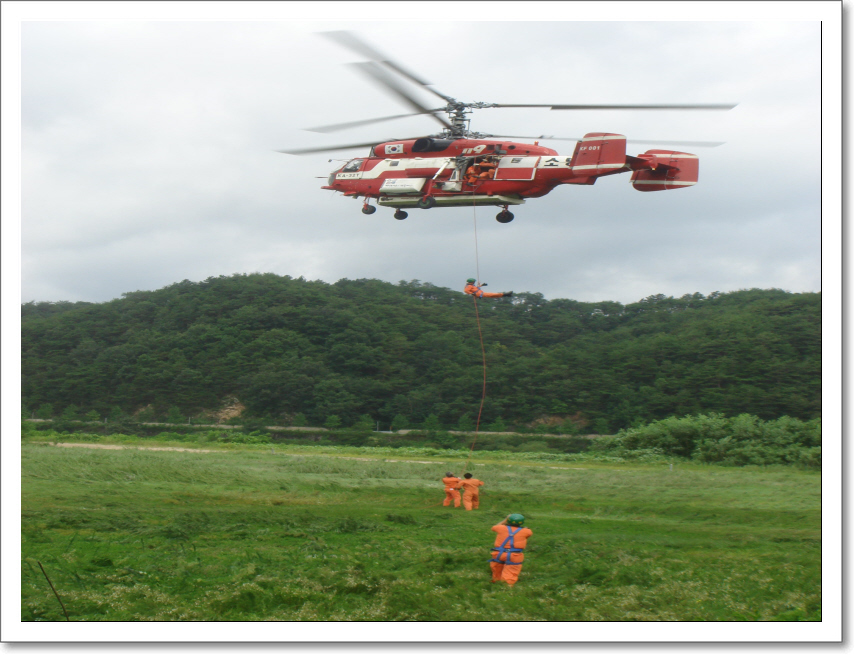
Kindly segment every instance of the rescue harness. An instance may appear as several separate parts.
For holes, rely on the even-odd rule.
[[[508,526],[508,536],[499,547],[493,547],[496,552],[495,556],[488,561],[491,562],[495,562],[506,565],[521,565],[523,562],[512,562],[510,557],[511,553],[518,552],[524,552],[525,549],[512,547],[514,542],[513,538],[515,534],[522,530],[522,526],[518,527],[515,532],[511,526]],[[503,561],[499,559],[503,553],[507,554],[506,557],[507,561]]]

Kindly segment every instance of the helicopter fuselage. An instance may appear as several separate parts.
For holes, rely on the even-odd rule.
[[[698,160],[695,155],[673,151],[651,150],[635,157],[626,155],[626,139],[622,134],[590,133],[577,142],[572,154],[562,154],[541,145],[478,139],[447,139],[432,137],[382,143],[373,147],[368,157],[352,159],[331,174],[324,189],[337,191],[351,197],[376,198],[379,205],[395,207],[413,207],[488,205],[503,206],[522,204],[526,198],[542,197],[561,184],[592,185],[600,177],[632,171],[631,181],[635,189],[643,191],[669,190],[693,185],[697,182]],[[489,167],[489,173],[478,176],[474,168],[484,161]]]

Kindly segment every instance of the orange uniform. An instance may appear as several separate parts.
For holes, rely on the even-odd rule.
[[[468,167],[465,174],[467,183],[471,185],[487,180],[493,179],[497,166],[496,164],[488,161],[483,161],[474,164]]]
[[[474,165],[469,167],[466,171],[466,182],[470,185],[476,184],[479,180],[480,170]]]
[[[468,282],[464,289],[464,293],[475,296],[476,298],[485,297],[491,298],[496,297],[503,297],[506,295],[502,292],[484,292],[480,287]]]
[[[488,161],[484,161],[479,164],[480,170],[479,178],[483,180],[486,179],[492,179],[494,176],[497,168],[496,164]]]
[[[483,482],[474,478],[462,479],[463,493],[463,505],[465,510],[479,509],[479,487],[483,486]]]
[[[493,582],[503,581],[512,586],[517,582],[524,557],[523,551],[529,538],[533,533],[529,528],[509,526],[501,523],[490,528],[497,534],[490,562]]]
[[[453,500],[454,507],[460,507],[461,501],[461,496],[459,491],[462,482],[460,478],[452,476],[450,477],[444,477],[442,481],[445,488],[446,495],[442,506],[449,506]]]

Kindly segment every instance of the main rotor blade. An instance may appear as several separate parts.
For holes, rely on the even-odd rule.
[[[374,123],[388,121],[408,117],[421,115],[425,115],[444,110],[440,109],[428,112],[422,112],[403,114],[378,118],[356,121],[331,125],[308,128],[303,128],[307,131],[326,133],[357,127]]]
[[[698,147],[717,147],[726,143],[726,142],[687,141],[668,141],[654,140],[632,139],[628,139],[626,143],[635,143],[653,145],[681,146]]]
[[[738,105],[735,103],[733,104],[648,104],[596,105],[592,104],[588,105],[530,104],[499,104],[494,106],[502,108],[549,108],[552,110],[608,110],[617,109],[621,110],[625,109],[636,110],[666,110],[670,109],[691,110],[729,110]]]
[[[401,139],[389,139],[385,140],[375,140],[368,142],[319,147],[301,149],[279,150],[275,151],[283,154],[300,155],[350,149],[365,147],[372,147],[378,144],[388,141],[398,141]]]
[[[434,114],[432,110],[423,105],[381,67],[374,62],[357,62],[350,65],[356,68],[383,87],[392,92],[411,107],[417,111],[417,113],[429,115],[442,124],[445,128],[451,129],[451,125],[444,119]]]
[[[381,63],[413,82],[424,87],[429,91],[448,102],[453,102],[451,98],[431,88],[430,84],[381,53],[357,37],[355,33],[347,31],[327,31],[320,34],[357,53],[375,62]]]
[[[716,147],[724,144],[726,142],[690,141],[670,141],[656,140],[634,139],[627,139],[627,143],[635,143],[655,145],[687,146],[698,147]],[[583,141],[581,137],[556,137],[547,135],[533,136],[507,135],[492,135],[483,135],[489,138],[513,138],[539,140],[579,141]]]

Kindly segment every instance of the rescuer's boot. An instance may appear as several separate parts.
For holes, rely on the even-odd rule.
[[[503,297],[512,297],[514,294],[514,292],[510,291],[512,292],[503,292]]]

